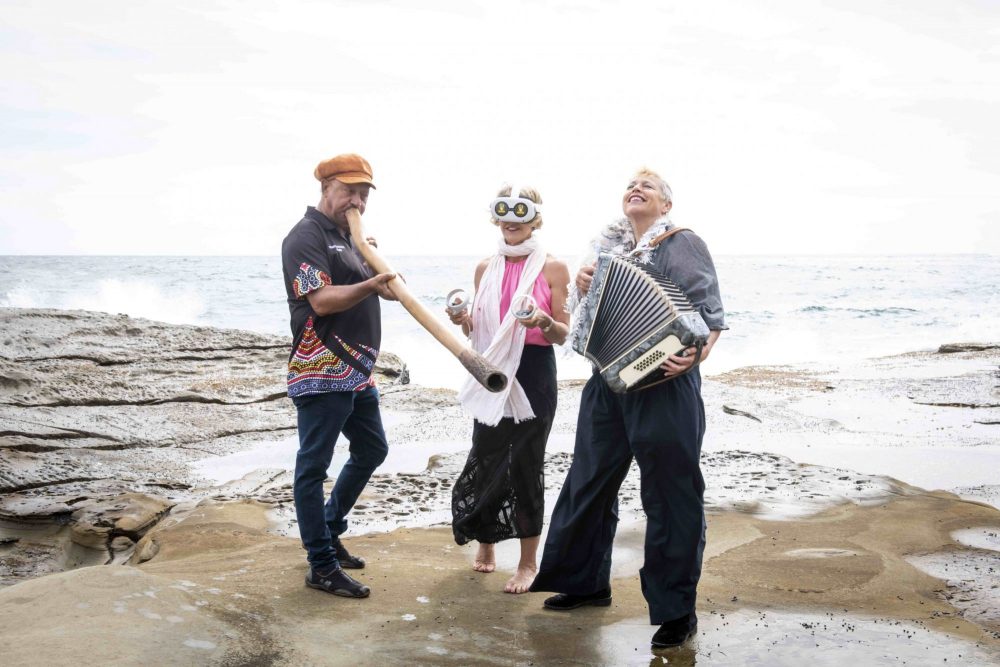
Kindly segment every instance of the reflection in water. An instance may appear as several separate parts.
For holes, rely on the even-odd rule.
[[[666,666],[675,667],[693,667],[696,663],[696,650],[694,647],[695,640],[691,640],[686,644],[679,647],[666,649],[652,649],[655,656],[649,663],[649,667],[662,667]]]
[[[738,665],[780,667],[863,665],[867,667],[911,664],[948,664],[977,665],[1000,664],[1000,655],[995,644],[974,642],[932,630],[921,624],[841,613],[742,610],[699,613],[699,632],[686,645],[671,649],[651,649],[649,641],[655,629],[642,616],[600,626],[603,615],[577,616],[575,625],[597,623],[586,645],[576,642],[571,657],[581,664],[652,667],[699,665],[703,667]],[[539,655],[552,656],[555,646],[550,635],[547,650]]]

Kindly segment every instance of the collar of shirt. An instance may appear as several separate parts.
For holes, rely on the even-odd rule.
[[[312,206],[308,206],[304,216],[316,222],[325,230],[336,234],[342,238],[350,246],[350,236],[349,231],[343,231],[331,220],[316,208]]]

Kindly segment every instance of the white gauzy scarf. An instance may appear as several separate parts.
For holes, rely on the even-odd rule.
[[[525,393],[515,377],[523,352],[526,330],[508,311],[500,317],[500,300],[506,256],[527,256],[514,298],[524,294],[531,294],[534,284],[544,265],[547,255],[533,236],[518,245],[510,247],[501,238],[498,254],[491,259],[485,271],[473,304],[473,328],[471,334],[472,347],[507,376],[509,384],[500,392],[490,392],[470,376],[460,391],[458,396],[463,406],[477,421],[490,426],[496,425],[503,417],[511,417],[518,423],[535,417]]]

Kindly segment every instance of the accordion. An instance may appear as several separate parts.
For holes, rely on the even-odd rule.
[[[576,351],[589,359],[613,391],[617,393],[641,389],[666,381],[661,373],[654,373],[666,357],[690,346],[698,347],[698,355],[710,333],[703,318],[676,284],[650,266],[631,258],[602,254],[598,260],[591,285],[576,325],[573,346]]]

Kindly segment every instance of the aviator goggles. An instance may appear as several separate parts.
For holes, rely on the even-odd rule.
[[[533,220],[541,211],[541,206],[527,198],[512,194],[511,196],[498,197],[491,203],[491,212],[494,219],[499,222],[506,222],[527,223]],[[521,189],[515,186],[510,192],[519,193]]]

